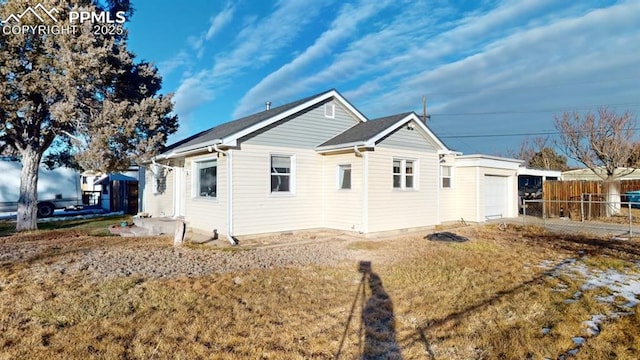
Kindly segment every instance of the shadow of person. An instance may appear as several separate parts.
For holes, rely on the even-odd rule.
[[[390,297],[385,291],[380,278],[376,273],[369,273],[369,286],[371,291],[371,295],[362,310],[362,321],[364,325],[365,338],[362,356],[362,360],[385,359],[402,359],[401,353],[396,339],[395,326],[395,319],[393,311],[393,305]]]

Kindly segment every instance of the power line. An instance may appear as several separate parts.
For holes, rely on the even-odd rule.
[[[640,76],[637,75],[633,76],[627,76],[616,78],[599,79],[593,80],[560,82],[550,83],[545,83],[538,85],[519,86],[511,87],[484,87],[480,89],[452,91],[444,91],[436,93],[429,93],[425,95],[431,97],[444,94],[449,95],[455,95],[477,93],[506,92],[504,91],[524,90],[560,87],[591,84],[615,82],[631,80],[640,77]]]
[[[608,104],[590,105],[586,105],[575,107],[568,107],[551,109],[529,110],[522,110],[520,111],[516,110],[494,111],[480,112],[458,113],[435,113],[429,114],[434,117],[441,116],[468,116],[491,115],[498,115],[523,114],[544,113],[566,111],[576,111],[576,109],[585,109],[599,107],[603,106],[607,107],[626,106],[632,106],[630,107],[640,106],[640,103],[620,103],[616,104]]]
[[[535,132],[513,133],[495,134],[485,134],[463,135],[439,135],[440,138],[449,138],[453,139],[464,138],[475,138],[498,137],[509,137],[530,136],[553,135],[559,135],[560,131],[548,130],[547,131]],[[640,130],[640,128],[632,128],[628,130],[633,130],[635,131]]]

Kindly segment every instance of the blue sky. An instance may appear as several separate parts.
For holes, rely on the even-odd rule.
[[[289,0],[283,1],[138,1],[133,2],[137,12],[129,19],[129,47],[140,59],[153,62],[163,75],[163,93],[174,93],[175,108],[180,120],[180,131],[170,138],[171,142],[224,122],[262,110],[266,100],[276,106],[330,89],[335,88],[370,119],[407,111],[422,112],[422,97],[427,96],[428,111],[432,116],[428,124],[451,148],[466,153],[506,154],[509,149],[517,149],[527,134],[548,134],[554,131],[553,116],[563,111],[593,111],[604,105],[621,112],[625,110],[640,114],[640,1],[563,1],[551,0],[495,1],[348,0],[332,1]]]

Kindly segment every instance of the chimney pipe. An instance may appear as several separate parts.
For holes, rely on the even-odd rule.
[[[271,102],[270,101],[266,101],[268,102],[265,102],[266,110],[270,110],[271,106]]]

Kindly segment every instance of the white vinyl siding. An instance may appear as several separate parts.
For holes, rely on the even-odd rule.
[[[322,227],[351,231],[362,231],[362,187],[363,183],[362,174],[362,170],[363,158],[357,157],[354,153],[350,153],[323,155],[323,166],[325,170],[323,174],[323,220]],[[340,186],[339,175],[337,181],[336,178],[335,169],[342,165],[343,166],[348,163],[351,170],[351,187],[348,191],[336,186],[336,181]]]
[[[155,176],[152,171],[146,172],[146,182],[152,190],[145,194],[145,207],[144,211],[154,217],[173,216],[174,208],[174,173],[165,168],[159,167],[155,170],[162,176]]]
[[[199,189],[193,188],[197,183],[193,178],[199,176],[198,172],[194,171],[194,164],[203,161],[208,161],[212,160],[212,154],[205,155],[187,158],[185,165],[185,169],[190,169],[185,177],[185,218],[188,222],[188,226],[199,231],[210,235],[215,228],[220,236],[224,236],[227,231],[226,202],[227,196],[227,182],[226,175],[227,157],[221,155],[216,158],[216,197],[207,197],[193,196]]]
[[[442,220],[444,221],[459,220],[463,219],[469,222],[476,222],[478,214],[478,175],[479,171],[477,167],[455,167],[455,191],[453,189],[444,189],[441,193],[443,196],[442,207],[444,208]],[[453,194],[453,196],[447,198],[446,194]]]
[[[234,235],[244,235],[314,228],[321,228],[322,216],[322,180],[323,174],[322,157],[312,150],[295,149],[278,147],[243,144],[242,150],[234,152],[233,165],[233,207],[234,211],[233,228]],[[287,193],[272,193],[269,169],[272,154],[289,154],[294,156],[295,195]]]
[[[438,221],[437,190],[439,185],[438,170],[438,155],[434,152],[430,153],[426,152],[410,151],[389,148],[378,146],[375,151],[369,153],[368,184],[369,189],[368,200],[368,213],[369,217],[368,232],[375,232],[437,225]],[[393,177],[391,173],[394,159],[398,160],[399,156],[405,159],[413,159],[415,167],[415,184],[420,184],[419,188],[408,191],[399,191],[393,188]],[[406,176],[403,180],[406,187]]]

